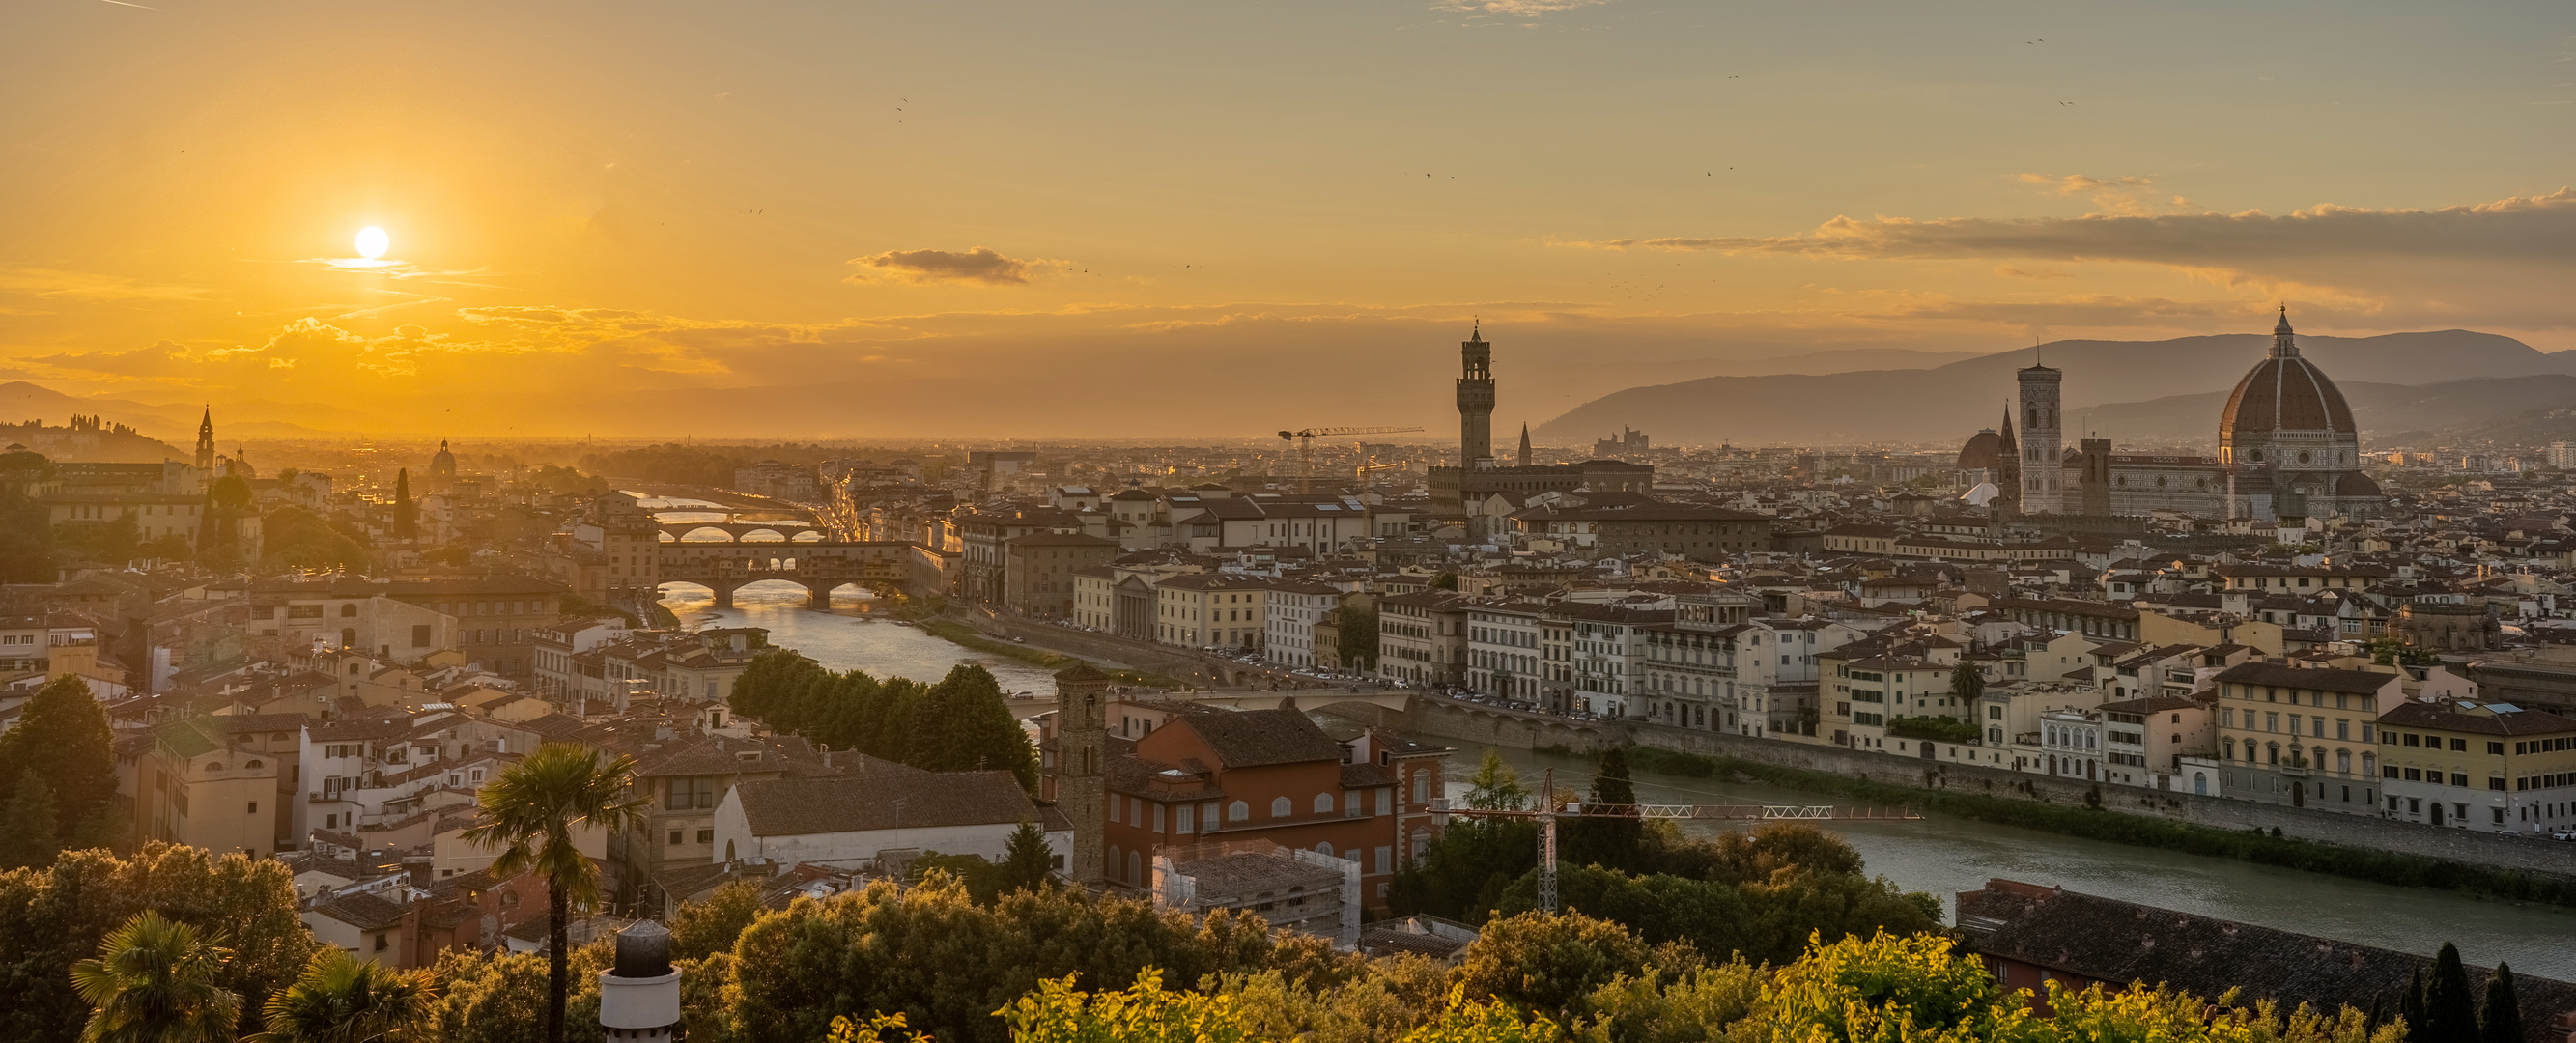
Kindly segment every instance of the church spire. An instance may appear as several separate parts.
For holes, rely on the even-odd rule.
[[[1528,425],[1524,423],[1520,438],[1518,457],[1518,465],[1523,467],[1532,466],[1532,447]]]
[[[2275,339],[2271,352],[2271,358],[2294,358],[2299,357],[2291,325],[2286,319],[2286,304],[2280,306],[2280,315],[2274,330]]]
[[[211,405],[207,404],[198,433],[195,450],[196,466],[201,473],[209,471],[213,468],[216,455],[214,428],[211,418]]]

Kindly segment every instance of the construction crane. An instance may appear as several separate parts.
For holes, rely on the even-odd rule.
[[[1282,430],[1277,433],[1285,441],[1295,440],[1298,449],[1300,488],[1301,495],[1311,493],[1311,445],[1314,438],[1360,435],[1410,433],[1423,431],[1421,427],[1321,427],[1296,430]]]
[[[1449,817],[1535,820],[1539,826],[1537,900],[1540,911],[1553,912],[1557,910],[1557,821],[1567,818],[1606,818],[1735,821],[1899,821],[1923,818],[1908,808],[1840,808],[1830,805],[1757,805],[1591,804],[1558,801],[1554,791],[1552,767],[1546,771],[1535,809],[1481,809],[1454,807],[1446,796],[1431,801],[1431,814],[1434,825],[1445,827]]]

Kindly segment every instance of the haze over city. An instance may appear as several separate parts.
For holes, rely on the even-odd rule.
[[[2576,186],[2576,4],[1584,0],[947,1],[15,0],[0,7],[0,1043],[2576,1043]]]
[[[229,398],[242,422],[448,435],[1245,436],[1302,418],[1429,422],[1439,407],[1413,393],[1478,315],[1520,387],[1500,419],[1539,425],[1604,393],[1722,373],[1900,368],[1851,348],[1988,354],[2039,341],[2255,333],[2287,301],[2308,333],[2350,336],[2463,327],[2566,350],[2576,236],[2576,21],[2562,5],[2269,5],[1740,5],[1514,0],[1315,5],[650,5],[109,3],[45,1],[1,12],[0,372],[77,395],[166,405]],[[1081,418],[1071,402],[1152,386],[1160,406]],[[381,264],[347,265],[367,227],[390,240]],[[1243,409],[1253,389],[1302,413]]]

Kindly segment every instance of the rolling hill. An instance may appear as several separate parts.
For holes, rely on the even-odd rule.
[[[1996,422],[2015,393],[2014,371],[2032,363],[2034,351],[2025,349],[1916,370],[1874,370],[1815,375],[1722,376],[1625,390],[1593,400],[1537,428],[1535,434],[1553,444],[1579,444],[1626,425],[1645,430],[1662,443],[1939,441],[1962,437]],[[2079,410],[2096,409],[2095,425],[2140,432],[2170,430],[2179,441],[2191,411],[2200,410],[2198,442],[2211,439],[2223,397],[2271,345],[2268,335],[2238,334],[2143,342],[2072,340],[2044,344],[2036,354],[2065,373],[2063,404],[2073,423]],[[2479,379],[2576,375],[2576,352],[2547,354],[2509,337],[2450,329],[2362,338],[2300,337],[2301,351],[2351,393],[2362,383],[2414,387]],[[2427,418],[2474,407],[2453,398],[2406,407]],[[2213,403],[2164,402],[2215,395]]]

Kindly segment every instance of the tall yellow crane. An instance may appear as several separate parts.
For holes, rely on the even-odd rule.
[[[1277,433],[1285,441],[1295,441],[1299,455],[1300,494],[1311,494],[1311,441],[1318,437],[1330,437],[1421,432],[1421,427],[1318,427],[1295,430],[1282,430]]]

